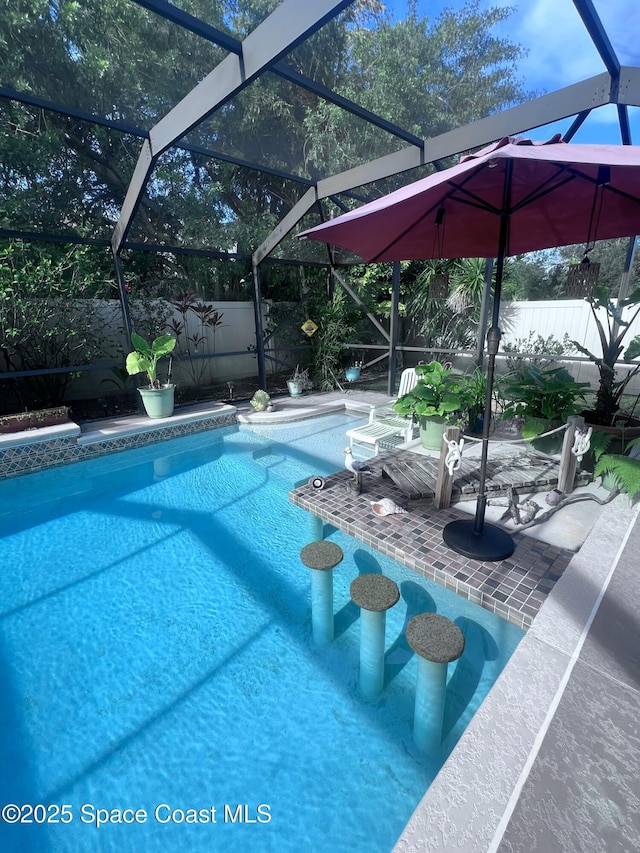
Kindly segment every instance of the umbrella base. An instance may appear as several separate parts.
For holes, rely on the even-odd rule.
[[[499,561],[507,558],[512,555],[515,548],[514,542],[511,536],[499,527],[489,524],[484,524],[481,533],[474,532],[475,519],[462,519],[448,523],[443,530],[443,537],[445,544],[455,551],[467,557],[483,561]]]

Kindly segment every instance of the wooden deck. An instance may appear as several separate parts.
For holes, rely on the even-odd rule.
[[[487,463],[486,493],[492,496],[506,495],[509,488],[526,493],[549,491],[558,485],[559,461],[534,451],[503,451],[492,458],[490,453]],[[392,480],[408,499],[434,498],[438,469],[438,458],[413,454],[404,454],[411,458],[391,460],[382,465],[382,475]],[[479,490],[479,457],[463,457],[461,466],[454,475],[451,502],[475,499]],[[575,485],[584,485],[590,481],[590,475],[586,472],[578,472]]]

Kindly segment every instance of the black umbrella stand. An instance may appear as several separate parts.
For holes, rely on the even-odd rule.
[[[504,261],[509,225],[510,191],[512,164],[509,160],[506,165],[498,249],[492,319],[492,325],[487,334],[487,351],[488,355],[487,378],[487,390],[484,415],[479,484],[479,495],[477,501],[475,517],[471,519],[460,519],[449,523],[443,530],[443,537],[445,544],[458,553],[470,558],[482,561],[500,561],[511,556],[516,546],[511,536],[503,528],[484,522],[487,500],[485,485],[489,438],[492,415],[492,397],[496,355],[498,351],[501,335],[498,323]]]
[[[467,557],[483,561],[498,561],[508,558],[513,553],[515,546],[513,539],[504,529],[484,521],[487,501],[485,490],[489,433],[492,413],[491,408],[495,359],[501,335],[498,325],[494,325],[489,330],[487,336],[488,359],[487,378],[487,397],[484,416],[479,486],[479,495],[477,501],[475,517],[471,519],[460,519],[449,523],[443,530],[443,538],[448,547]]]

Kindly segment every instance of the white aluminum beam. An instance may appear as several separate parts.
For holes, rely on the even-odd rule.
[[[119,251],[141,198],[153,164],[159,155],[247,85],[261,73],[293,49],[309,35],[348,6],[353,0],[316,0],[312,3],[302,3],[297,0],[285,0],[242,42],[242,55],[230,54],[149,131],[151,163],[147,162],[146,145],[143,150],[144,164],[138,160],[112,240],[113,251]]]
[[[607,72],[477,121],[425,141],[423,153],[415,148],[407,148],[318,182],[318,199],[335,195],[418,166],[424,163],[430,163],[492,142],[503,137],[524,131],[565,118],[585,109],[592,109],[610,102],[611,79]]]
[[[316,0],[312,3],[302,3],[297,0],[286,0],[242,42],[242,55],[230,54],[168,113],[150,132],[153,156],[156,156],[189,131],[284,55],[292,50],[310,34],[349,5],[352,0]]]
[[[480,120],[425,141],[423,150],[413,147],[408,147],[318,182],[316,197],[320,199],[346,192],[369,183],[488,144],[502,137],[519,133],[611,103],[615,97],[612,80],[608,72],[598,75]],[[260,247],[260,261],[264,259],[295,226],[294,216],[301,218],[309,210],[299,202],[289,213],[281,225],[286,221],[286,230],[282,231],[279,225]],[[640,69],[623,68],[624,89],[619,98],[620,102],[634,104],[640,97]]]
[[[626,67],[622,66],[620,73],[616,103],[628,106],[640,106],[640,68],[636,67]]]
[[[120,250],[131,222],[139,204],[143,191],[154,164],[149,141],[145,139],[142,146],[121,210],[120,215],[115,227],[111,242],[112,250],[116,255]]]
[[[313,206],[317,200],[316,188],[310,188],[285,216],[278,224],[268,237],[255,251],[252,258],[254,264],[259,265],[279,244],[296,225],[300,220]]]
[[[351,169],[329,178],[318,181],[318,198],[324,198],[337,194],[417,167],[427,162],[421,150],[412,146],[400,150]]]

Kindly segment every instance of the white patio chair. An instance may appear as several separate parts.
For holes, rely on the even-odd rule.
[[[395,400],[390,400],[385,403],[371,407],[368,423],[363,426],[354,428],[346,432],[352,450],[358,447],[373,450],[373,454],[377,455],[381,448],[388,449],[396,445],[412,440],[417,432],[411,418],[397,414],[393,409]],[[417,376],[414,368],[407,368],[402,372],[398,391],[398,398],[412,390],[417,382]]]

